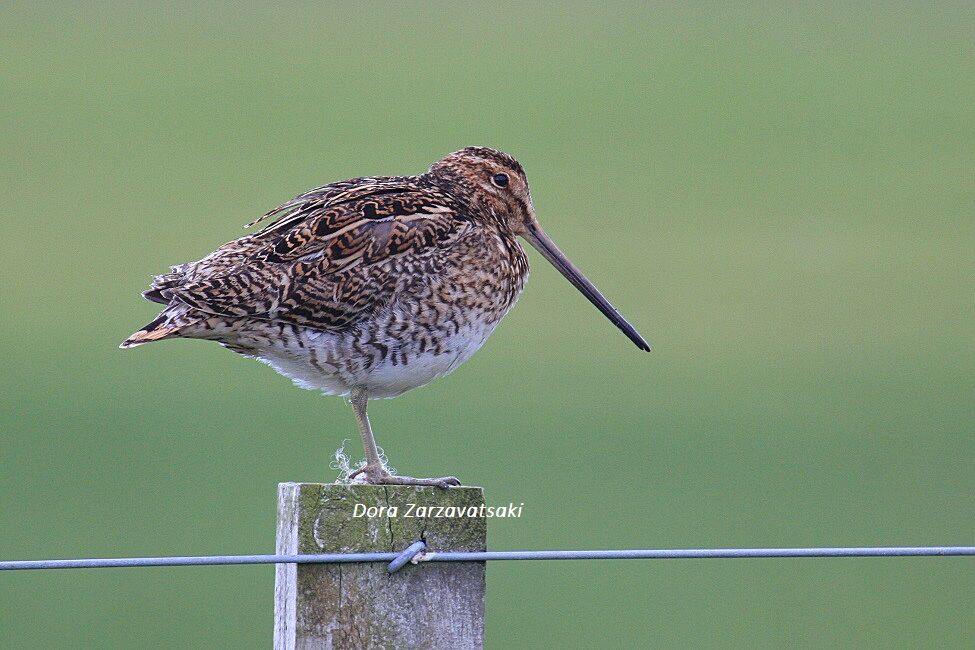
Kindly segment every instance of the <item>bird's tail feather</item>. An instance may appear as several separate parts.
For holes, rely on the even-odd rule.
[[[175,314],[166,310],[155,319],[136,332],[131,335],[118,346],[123,349],[135,347],[150,342],[178,336],[181,329],[187,324],[184,319],[174,318]]]

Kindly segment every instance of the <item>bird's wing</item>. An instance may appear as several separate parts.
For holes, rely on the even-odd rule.
[[[339,329],[387,303],[395,290],[397,279],[394,269],[396,261],[420,263],[432,259],[466,233],[471,225],[462,208],[449,196],[419,182],[416,177],[357,179],[312,190],[274,209],[260,219],[275,218],[263,230],[224,245],[200,261],[175,267],[171,273],[157,277],[145,297],[162,302],[178,301],[204,313],[236,317],[251,317],[282,320],[321,329]]]

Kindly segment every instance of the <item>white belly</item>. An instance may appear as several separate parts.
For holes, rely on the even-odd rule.
[[[300,387],[333,395],[348,395],[354,385],[365,386],[370,398],[389,398],[426,384],[436,378],[452,372],[477,351],[493,331],[497,323],[474,322],[463,326],[457,333],[440,338],[442,354],[435,354],[430,350],[422,352],[409,344],[398,349],[391,349],[381,361],[376,353],[371,356],[361,352],[369,347],[353,335],[305,330],[299,333],[302,345],[293,340],[285,345],[262,346],[256,357],[290,379]]]
[[[450,351],[436,356],[429,352],[421,353],[417,352],[408,358],[408,364],[394,363],[391,357],[372,368],[362,380],[362,384],[367,388],[369,396],[377,398],[394,397],[414,388],[424,385],[439,377],[450,373],[473,355],[483,344],[494,328],[493,324],[490,328],[470,328],[445,339],[445,348]]]

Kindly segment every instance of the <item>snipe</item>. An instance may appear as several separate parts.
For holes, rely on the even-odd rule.
[[[155,279],[144,297],[167,306],[158,317],[120,344],[123,349],[175,337],[215,340],[232,351],[263,361],[304,388],[350,397],[363,441],[367,461],[355,474],[375,484],[460,485],[455,477],[424,479],[390,475],[381,460],[366,412],[367,399],[394,397],[454,370],[478,350],[522,292],[530,267],[517,237],[522,236],[643,351],[651,347],[552,242],[537,222],[523,168],[511,155],[489,148],[471,147],[450,154],[419,176],[357,178],[313,189],[273,209],[251,225],[274,218],[263,230],[228,243],[196,262],[179,265]]]

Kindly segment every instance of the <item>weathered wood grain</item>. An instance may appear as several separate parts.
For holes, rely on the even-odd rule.
[[[276,571],[274,648],[282,650],[366,648],[482,648],[483,642],[485,577],[484,562],[409,564],[390,576],[384,563],[278,565]],[[481,488],[454,488],[447,490],[431,487],[281,483],[278,492],[277,554],[300,554],[366,552],[398,552],[420,539],[425,539],[428,551],[478,551],[486,549],[486,520],[482,517],[406,517],[407,506],[479,507],[484,502]],[[356,504],[385,510],[378,516],[354,516]],[[390,507],[397,507],[396,516],[390,516]]]

